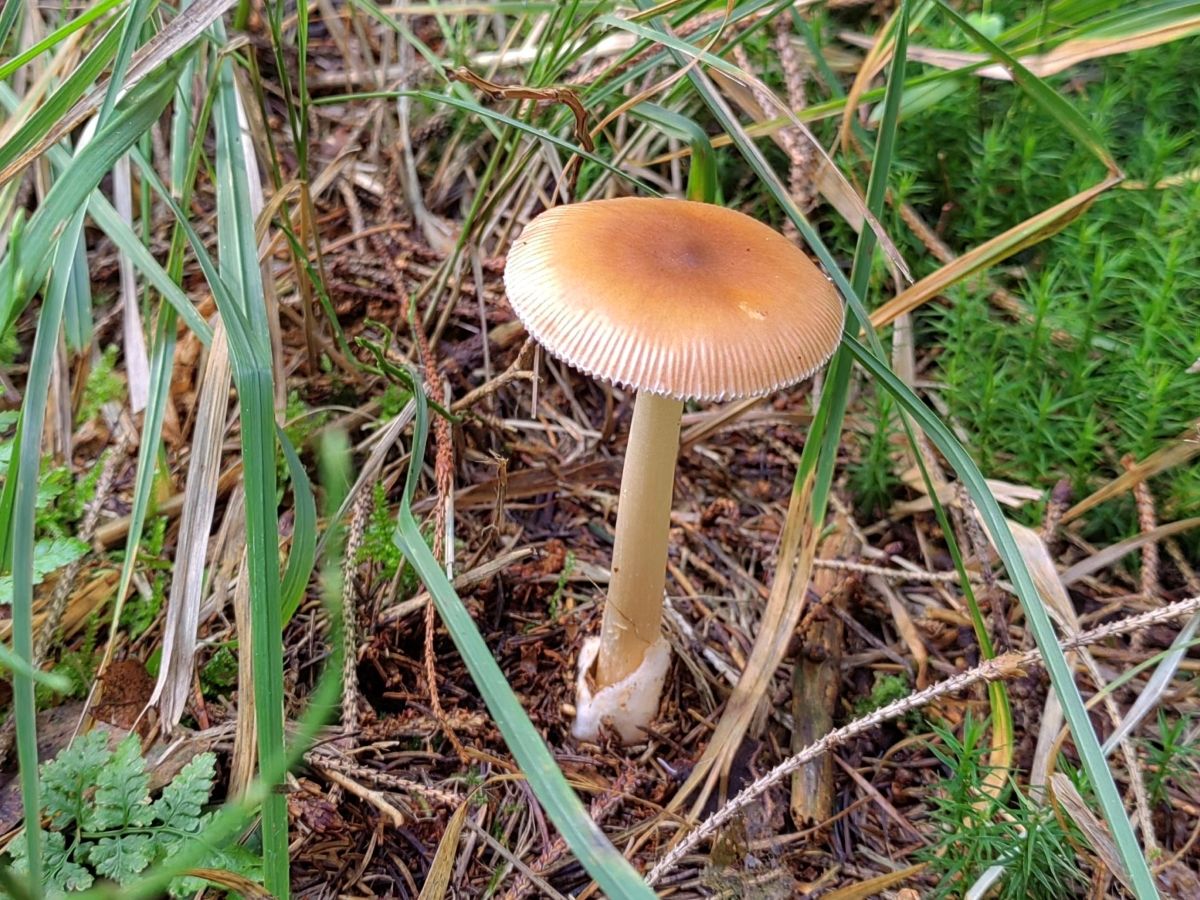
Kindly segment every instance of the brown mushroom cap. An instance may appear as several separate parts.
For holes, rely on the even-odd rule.
[[[578,203],[549,209],[532,220],[510,250],[504,275],[510,303],[532,337],[556,357],[591,376],[629,388],[682,399],[725,400],[765,394],[807,378],[830,358],[840,339],[845,311],[835,288],[805,254],[772,228],[742,213],[710,204],[673,199],[621,198]]]

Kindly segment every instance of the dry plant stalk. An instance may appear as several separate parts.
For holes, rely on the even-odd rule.
[[[832,731],[839,692],[844,632],[843,620],[826,606],[845,607],[851,581],[843,571],[825,568],[814,574],[812,588],[822,603],[808,618],[807,627],[801,631],[801,648],[794,668],[792,711],[794,723],[791,746],[794,753]],[[806,823],[824,822],[832,815],[834,796],[833,757],[825,755],[799,769],[793,775],[791,789],[791,808],[794,821]],[[822,560],[856,557],[861,545],[844,516],[838,516],[836,531],[822,543],[818,554]]]
[[[357,585],[355,576],[358,570],[358,559],[367,525],[374,507],[373,492],[364,490],[355,501],[345,548],[342,572],[343,681],[342,690],[343,707],[342,722],[344,732],[352,733],[358,730],[361,710],[361,697],[357,673],[358,647],[358,624],[359,618]]]
[[[1005,654],[907,697],[887,705],[829,734],[778,765],[746,788],[676,844],[653,868],[647,876],[647,883],[653,885],[698,846],[779,781],[835,747],[883,723],[891,721],[947,695],[963,690],[976,684],[1020,676],[1029,668],[1041,663],[1041,651],[1031,650],[1026,652]],[[1076,649],[1118,636],[1173,620],[1200,610],[1200,595],[1152,611],[1113,622],[1062,640],[1063,650]]]

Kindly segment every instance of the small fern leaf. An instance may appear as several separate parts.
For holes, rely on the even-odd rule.
[[[152,806],[153,815],[162,827],[184,832],[197,832],[200,826],[202,806],[208,802],[215,775],[215,756],[211,753],[201,753],[189,762],[163,790],[161,796]]]
[[[102,771],[106,770],[112,755],[107,746],[107,736],[101,732],[92,732],[77,739],[59,753],[55,759],[44,764],[41,771],[44,810],[55,827],[64,828],[74,823],[82,823],[85,816],[87,792],[96,785]]]
[[[96,782],[95,807],[87,826],[88,830],[96,831],[117,828],[146,826],[150,824],[153,814],[149,802],[149,777],[137,736],[132,733],[119,744],[110,764],[103,769]]]
[[[88,870],[70,859],[70,852],[65,845],[65,836],[60,832],[48,832],[42,829],[41,834],[42,841],[45,887],[49,893],[62,893],[85,890],[92,886],[95,877]],[[10,847],[10,854],[13,860],[12,869],[15,874],[28,875],[28,862],[26,856],[26,842],[18,839]]]
[[[155,854],[156,849],[151,836],[144,834],[128,834],[115,838],[109,837],[101,838],[89,849],[89,859],[98,874],[122,884],[129,882],[149,866]]]

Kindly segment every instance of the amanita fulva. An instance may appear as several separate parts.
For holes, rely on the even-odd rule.
[[[509,253],[504,277],[510,303],[531,336],[555,357],[593,377],[637,392],[620,488],[611,577],[599,640],[589,640],[581,655],[575,736],[592,739],[607,719],[626,742],[638,740],[656,712],[669,661],[669,647],[660,633],[673,485],[684,400],[722,401],[764,395],[807,378],[827,361],[839,342],[845,312],[834,287],[805,254],[781,235],[748,215],[710,204],[672,199],[623,198],[585,202],[548,209],[529,223]]]

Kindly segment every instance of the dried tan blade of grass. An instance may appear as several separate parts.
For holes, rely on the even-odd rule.
[[[1051,616],[1066,633],[1074,635],[1080,631],[1080,623],[1056,568],[1039,534],[1031,529],[1010,521],[1009,528],[1022,553],[1039,595]],[[1057,738],[1063,726],[1063,713],[1055,692],[1050,690],[1047,695],[1040,720],[1036,745],[1029,778],[1031,786],[1038,787],[1045,785],[1052,766],[1052,757]],[[1074,665],[1076,653],[1067,653],[1067,660]]]
[[[73,413],[71,379],[71,371],[68,363],[65,339],[60,336],[52,364],[43,435],[44,445],[55,458],[68,461],[72,459],[73,433]]]
[[[1200,166],[1164,177],[1150,185],[1142,181],[1128,181],[1119,186],[1122,190],[1145,190],[1149,189],[1160,191],[1182,186],[1200,181]],[[1193,373],[1200,371],[1200,359],[1197,359],[1196,363],[1186,371]]]
[[[1193,517],[1161,525],[1156,528],[1111,545],[1076,563],[1062,573],[1061,579],[1064,584],[1072,584],[1084,577],[1108,567],[1129,553],[1151,542],[1156,542],[1191,529],[1200,527],[1200,517]]]
[[[1200,453],[1200,418],[1198,418],[1182,434],[1141,461],[1083,500],[1068,509],[1063,515],[1061,524],[1065,525],[1101,503],[1130,491],[1135,485],[1177,465],[1181,465]]]
[[[1100,183],[1081,192],[1030,218],[975,248],[912,285],[876,309],[870,316],[874,328],[882,328],[900,316],[915,309],[960,281],[1028,247],[1038,243],[1063,229],[1085,211],[1098,196],[1120,183],[1122,176],[1110,176]]]
[[[1033,74],[1044,79],[1087,61],[1156,47],[1200,32],[1200,16],[1193,16],[1177,22],[1113,37],[1070,39],[1045,53],[1018,57],[1018,61]],[[986,54],[949,50],[908,44],[908,59],[951,71],[978,65],[970,74],[994,80],[1013,81],[1011,72],[1001,64],[986,64],[992,57]],[[878,42],[871,36],[853,32],[842,32],[837,37],[853,46],[873,50]]]
[[[892,615],[897,630],[916,665],[916,689],[924,689],[928,684],[928,670],[929,654],[910,612],[897,592],[888,581],[877,575],[870,575],[866,581],[878,595],[884,598]]]
[[[151,702],[159,705],[163,728],[168,731],[180,721],[191,689],[193,668],[206,558],[217,496],[221,454],[229,408],[232,372],[224,326],[217,318],[200,388],[177,546],[164,628],[160,671]]]
[[[1051,777],[1050,784],[1052,796],[1056,802],[1056,810],[1060,808],[1074,823],[1084,835],[1092,849],[1105,865],[1121,882],[1124,887],[1132,893],[1129,877],[1106,827],[1098,820],[1067,775],[1056,773]]]
[[[1126,713],[1120,724],[1107,739],[1101,748],[1107,753],[1130,734],[1147,716],[1157,708],[1163,696],[1173,685],[1174,677],[1187,654],[1200,624],[1200,616],[1192,618],[1177,635],[1165,656]]]
[[[220,869],[199,868],[187,870],[181,874],[203,879],[251,900],[272,900],[273,895],[268,892],[259,884],[245,877],[229,871]]]
[[[844,887],[823,895],[823,900],[870,900],[881,895],[881,893],[900,884],[905,881],[918,875],[926,868],[926,864],[922,863],[870,878],[857,884]]]
[[[193,4],[185,8],[136,52],[127,71],[120,95],[124,95],[154,70],[186,48],[226,11],[233,6],[236,0],[196,0]],[[106,78],[97,84],[87,95],[82,98],[39,140],[0,172],[0,185],[4,184],[71,132],[98,110],[108,89],[108,82]]]
[[[137,279],[132,261],[126,253],[119,251],[118,260],[120,289],[123,307],[123,357],[131,412],[135,415],[145,410],[149,399],[150,385],[150,369],[138,298]],[[129,227],[133,225],[132,185],[129,159],[125,157],[118,161],[113,170],[113,197],[114,205],[122,219]]]
[[[470,801],[463,801],[448,822],[444,831],[420,894],[418,900],[444,900],[454,868],[459,840],[466,816],[471,807]]]
[[[895,43],[892,36],[899,23],[902,11],[899,6],[879,31],[880,39],[871,48],[863,61],[847,94],[838,135],[838,142],[846,151],[851,148],[852,126],[862,96],[869,88],[871,83],[884,69],[892,59]]]
[[[998,503],[1014,508],[1019,508],[1027,503],[1042,499],[1044,492],[1035,488],[998,479],[986,479],[987,484]],[[910,487],[922,492],[922,496],[912,500],[895,502],[889,510],[891,516],[909,515],[932,510],[933,504],[925,490],[925,486],[918,470],[914,467],[901,474],[901,480]],[[957,502],[957,492],[954,485],[942,481],[936,487],[938,498],[943,507]]]

